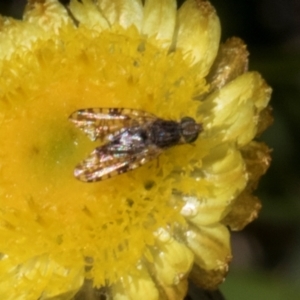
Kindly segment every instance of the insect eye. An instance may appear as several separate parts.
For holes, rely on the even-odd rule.
[[[195,141],[198,137],[199,133],[202,131],[202,127],[201,124],[197,124],[195,120],[193,118],[189,117],[183,117],[181,120],[180,125],[181,123],[181,133],[186,143],[191,143]]]

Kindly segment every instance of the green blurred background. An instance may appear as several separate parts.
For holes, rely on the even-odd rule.
[[[264,205],[258,220],[249,225],[244,231],[232,234],[233,255],[234,257],[227,280],[220,288],[227,300],[300,300],[300,162],[298,152],[300,148],[300,6],[300,0],[211,0],[220,17],[222,26],[222,42],[232,36],[239,36],[247,43],[250,54],[250,69],[259,71],[273,89],[272,105],[274,112],[275,122],[261,138],[273,149],[271,167],[268,172],[263,178],[256,193]],[[0,0],[0,13],[20,18],[25,4],[26,0]]]

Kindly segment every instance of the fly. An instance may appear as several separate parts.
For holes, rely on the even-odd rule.
[[[156,158],[165,150],[173,146],[194,142],[203,130],[202,124],[197,123],[192,117],[184,117],[178,122],[170,120],[165,120],[145,111],[125,108],[89,108],[75,111],[70,115],[69,119],[89,137],[93,141],[99,140],[105,144],[95,148],[89,156],[75,167],[74,176],[78,179],[85,182],[93,182],[103,180],[129,171],[135,169]]]

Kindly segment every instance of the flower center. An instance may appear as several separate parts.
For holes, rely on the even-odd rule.
[[[105,278],[114,281],[134,266],[143,255],[147,246],[154,243],[153,231],[184,220],[179,214],[180,204],[171,202],[173,189],[180,187],[183,192],[200,189],[188,179],[192,161],[199,160],[203,154],[199,148],[192,145],[185,145],[167,151],[157,159],[130,173],[117,176],[107,181],[91,184],[81,183],[72,176],[75,165],[87,156],[100,143],[91,141],[67,120],[70,113],[80,108],[95,107],[125,107],[144,110],[157,115],[162,118],[178,120],[186,114],[197,120],[196,110],[200,103],[192,99],[205,87],[192,72],[180,52],[168,53],[158,49],[141,38],[133,28],[115,34],[108,32],[96,33],[80,28],[74,32],[62,34],[61,44],[50,40],[41,42],[37,50],[33,49],[11,59],[3,69],[10,70],[5,76],[5,88],[1,93],[1,121],[0,138],[4,145],[0,148],[1,164],[1,174],[0,181],[2,217],[12,226],[17,215],[19,227],[8,235],[10,240],[21,240],[17,245],[6,248],[8,255],[18,255],[21,261],[29,255],[26,251],[20,253],[20,249],[31,249],[32,253],[53,253],[54,259],[58,254],[79,249],[78,264],[85,258],[91,259],[95,267],[87,271],[95,277],[96,284],[103,284]],[[92,274],[96,269],[101,270],[101,274]],[[114,270],[110,270],[113,262]]]

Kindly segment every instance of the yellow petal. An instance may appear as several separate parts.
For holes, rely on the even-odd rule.
[[[178,242],[168,234],[166,230],[160,229],[157,234],[157,238],[156,245],[154,252],[153,272],[157,280],[159,285],[163,288],[169,299],[176,299],[175,296],[176,294],[179,300],[184,297],[187,287],[187,277],[190,270],[192,266],[194,256],[192,252],[188,249],[186,245]]]
[[[196,264],[197,264],[203,268],[208,270],[217,268],[220,264],[220,262],[228,261],[228,257],[230,257],[230,237],[228,229],[223,225],[218,224],[210,226],[202,226],[201,228],[191,227],[187,230],[185,234],[187,243],[189,247],[194,253],[196,255],[195,260]]]
[[[95,3],[90,0],[84,0],[80,1],[76,0],[71,0],[71,1],[69,5],[70,9],[74,16],[80,23],[85,25],[92,29],[96,30],[100,32],[105,29],[109,28],[109,24],[95,4]]]
[[[202,191],[197,195],[184,196],[183,199],[185,203],[181,210],[181,214],[190,221],[198,226],[216,223],[225,216],[230,207],[231,203],[235,198],[245,187],[247,180],[247,176],[242,158],[239,151],[231,147],[224,146],[212,150],[210,155],[204,158],[202,168],[194,172],[195,180],[199,179],[199,183],[205,186],[207,190]]]
[[[120,278],[120,280],[117,284],[113,286],[112,291],[112,296],[114,300],[140,300],[145,298],[145,295],[147,295],[147,300],[159,300],[159,293],[151,277],[148,272],[144,267],[145,266],[140,266],[138,276],[129,276],[126,278]]]
[[[56,0],[49,0],[41,1],[35,0],[29,2],[25,9],[25,12],[23,18],[24,20],[29,22],[38,26],[46,31],[53,33],[58,33],[58,30],[64,25],[71,22],[70,17],[69,17],[66,9]]]
[[[18,46],[22,52],[21,48],[30,48],[32,44],[37,38],[37,36],[42,36],[43,31],[40,29],[35,27],[30,24],[15,20],[14,19],[0,16],[0,38],[1,50],[0,52],[1,66],[4,58],[8,60],[13,53]]]
[[[65,25],[72,25],[71,21],[65,8],[56,0],[48,0],[44,1],[32,1],[27,5],[23,19],[23,21],[18,21],[11,18],[1,17],[0,15],[0,43],[1,45],[0,58],[9,58],[17,49],[20,56],[22,52],[25,53],[30,49],[31,49],[37,40],[47,40],[54,36]]]
[[[231,259],[230,238],[228,229],[224,226],[218,224],[218,225],[207,227],[202,227],[199,229],[192,227],[186,232],[186,236],[188,245],[191,248],[195,255],[195,263],[191,273],[191,277],[196,283],[204,288],[211,289],[216,288],[217,285],[221,283],[228,270],[228,265]]]
[[[142,4],[140,0],[114,0],[116,1],[108,0],[97,0],[98,5],[100,8],[103,14],[110,24],[111,25],[118,24],[127,29],[131,25],[135,25],[137,29],[141,30],[143,15],[143,9]]]
[[[259,114],[268,104],[270,98],[271,90],[259,74],[255,72],[249,72],[240,76],[226,85],[220,90],[213,93],[206,99],[200,111],[204,112],[210,110],[212,114],[204,116],[204,123],[205,127],[204,134],[208,136],[213,136],[215,140],[219,136],[224,141],[236,141],[238,146],[242,146],[250,142],[255,137],[257,130],[257,126],[259,119]]]
[[[161,41],[163,47],[170,47],[172,41],[175,28],[176,18],[176,0],[146,0],[144,10],[144,18],[143,22],[142,33],[146,34],[151,37],[155,37],[154,41]]]
[[[220,40],[220,23],[215,11],[209,2],[198,0],[188,0],[183,3],[178,12],[176,44],[176,48],[181,49],[185,55],[191,58],[193,64],[197,64],[197,68],[200,76],[206,76],[217,54]]]
[[[0,261],[0,291],[1,299],[9,300],[38,299],[47,299],[64,294],[65,294],[65,298],[61,297],[60,299],[71,299],[82,284],[84,277],[84,270],[75,268],[67,269],[58,264],[47,255],[37,256],[26,261],[18,264],[13,259],[8,257],[4,258]]]
[[[261,208],[261,204],[258,198],[252,195],[251,194],[256,187],[261,176],[266,172],[270,165],[270,150],[265,144],[252,141],[251,143],[241,149],[241,152],[245,162],[248,175],[248,179],[247,186],[243,192],[235,199],[234,204],[231,209],[228,215],[224,219],[221,223],[228,225],[233,230],[242,230],[245,226],[256,218]]]

